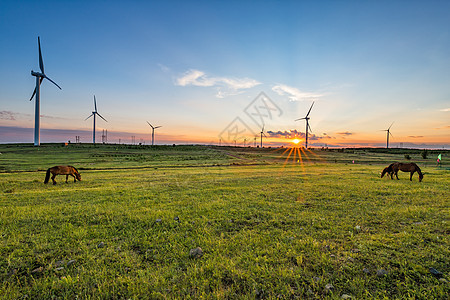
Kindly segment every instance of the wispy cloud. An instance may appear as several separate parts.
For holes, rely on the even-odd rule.
[[[276,138],[284,138],[288,139],[297,138],[304,138],[306,137],[305,133],[295,130],[291,130],[289,131],[267,131],[267,135],[268,133],[269,137]],[[309,135],[308,133],[308,139],[313,140],[318,140],[323,138],[310,133]]]
[[[26,118],[31,118],[35,116],[31,114],[29,114],[19,113],[11,111],[0,111],[0,120],[9,120],[14,121]],[[40,115],[41,118],[52,119],[63,119],[65,118],[51,116],[47,115]]]
[[[170,68],[164,65],[159,63],[158,65],[157,63],[158,66],[161,70],[162,71],[165,73],[169,73],[170,72]]]
[[[445,112],[449,112],[450,110],[450,108],[444,108],[446,109],[442,109],[439,111]]]
[[[435,130],[450,129],[450,125],[445,126],[436,128],[434,128]]]
[[[410,138],[422,138],[425,136],[407,136]]]
[[[226,96],[238,94],[243,92],[242,90],[253,88],[261,83],[256,80],[249,78],[239,78],[217,77],[208,76],[204,72],[199,70],[191,69],[176,79],[176,85],[183,86],[215,87],[217,88],[217,98],[223,98]]]
[[[282,96],[287,95],[290,100],[293,101],[300,101],[306,99],[318,98],[323,96],[323,94],[311,92],[307,92],[301,91],[297,88],[282,84],[278,84],[272,87],[273,91]]]
[[[16,117],[18,114],[11,111],[0,111],[0,119],[5,120],[16,120]]]
[[[346,131],[347,132],[337,132],[336,134],[344,136],[349,136],[354,134],[354,133]]]

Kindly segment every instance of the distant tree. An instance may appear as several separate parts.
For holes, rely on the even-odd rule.
[[[421,152],[421,155],[423,159],[427,159],[428,157],[428,151],[429,150],[425,149]]]
[[[409,154],[406,154],[404,155],[405,159],[410,160],[411,158]]]

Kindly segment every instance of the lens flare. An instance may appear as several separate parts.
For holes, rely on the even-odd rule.
[[[292,142],[297,145],[298,144],[300,143],[300,140],[298,139],[294,139]]]

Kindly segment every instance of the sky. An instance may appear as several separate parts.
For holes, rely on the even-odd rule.
[[[385,147],[387,131],[390,126],[390,147],[450,148],[450,1],[203,1],[16,1],[2,0],[0,7],[0,143],[33,143],[35,100],[29,100],[35,87],[35,79],[29,71],[39,71],[37,36],[40,36],[45,74],[60,86],[62,91],[45,79],[41,86],[41,142],[75,142],[78,135],[83,143],[92,142],[92,118],[85,120],[94,110],[94,94],[99,112],[107,121],[96,118],[96,141],[101,143],[103,130],[107,130],[109,143],[151,143],[151,129],[147,122],[161,127],[155,130],[155,144],[193,144],[254,145],[260,142],[260,132],[264,130],[264,146],[288,145],[297,137],[304,143],[306,120],[295,120],[306,116],[309,110],[309,145],[315,147]]]

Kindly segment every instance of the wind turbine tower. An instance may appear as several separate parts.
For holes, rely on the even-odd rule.
[[[93,116],[93,144],[95,144],[96,126],[96,115],[97,115],[105,121],[107,122],[107,120],[100,115],[97,111],[97,108],[95,94],[94,97],[94,110],[90,116],[89,116],[84,120],[86,120]]]
[[[163,126],[154,126],[147,121],[148,125],[152,128],[152,147],[154,144],[154,133],[155,129],[162,127]]]
[[[387,138],[386,149],[390,148],[389,147],[389,137],[390,135],[393,136],[390,132],[390,128],[391,128],[394,122],[392,122],[392,123],[387,130],[382,130],[387,132]]]
[[[261,138],[260,142],[260,146],[262,149],[263,145],[262,140],[263,136],[266,137],[267,137],[264,133],[264,124],[260,133],[260,140]]]
[[[313,102],[307,114],[304,118],[297,119],[294,121],[302,120],[306,120],[306,125],[305,138],[306,136],[305,143],[305,147],[307,150],[308,146],[308,133],[310,129],[312,131],[310,126],[309,123],[309,119],[310,119],[309,115],[312,108],[314,104],[314,102]]]
[[[38,35],[39,62],[40,72],[35,72],[31,69],[31,75],[36,77],[36,86],[34,91],[30,99],[30,102],[36,94],[35,105],[35,120],[34,141],[34,145],[39,147],[40,143],[40,85],[45,78],[54,84],[60,89],[62,88],[48,77],[45,75],[44,68],[40,44],[40,38]]]

